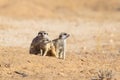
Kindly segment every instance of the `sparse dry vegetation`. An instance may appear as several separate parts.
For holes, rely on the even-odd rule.
[[[112,70],[103,70],[105,71],[100,70],[99,71],[96,76],[92,79],[90,80],[113,80],[113,75]]]

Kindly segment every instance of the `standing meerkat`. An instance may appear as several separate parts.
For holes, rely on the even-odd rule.
[[[55,45],[55,50],[58,58],[60,58],[65,59],[66,51],[65,53],[66,47],[66,40],[70,35],[66,33],[62,32],[64,33],[61,33],[57,39],[52,40],[54,47]]]

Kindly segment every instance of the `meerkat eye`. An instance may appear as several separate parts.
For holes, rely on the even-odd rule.
[[[64,33],[64,35],[67,35],[67,33]]]
[[[44,33],[44,35],[48,35],[48,33]]]
[[[62,38],[62,35],[58,36],[61,38]]]

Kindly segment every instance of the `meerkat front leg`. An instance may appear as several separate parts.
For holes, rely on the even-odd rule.
[[[48,51],[48,48],[47,48],[44,53],[43,56],[46,56]]]
[[[41,48],[40,50],[40,56],[44,55],[43,54],[43,50]]]

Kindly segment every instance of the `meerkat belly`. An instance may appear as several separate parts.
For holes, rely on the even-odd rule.
[[[64,45],[64,41],[60,41],[59,44],[59,45],[61,49]]]

